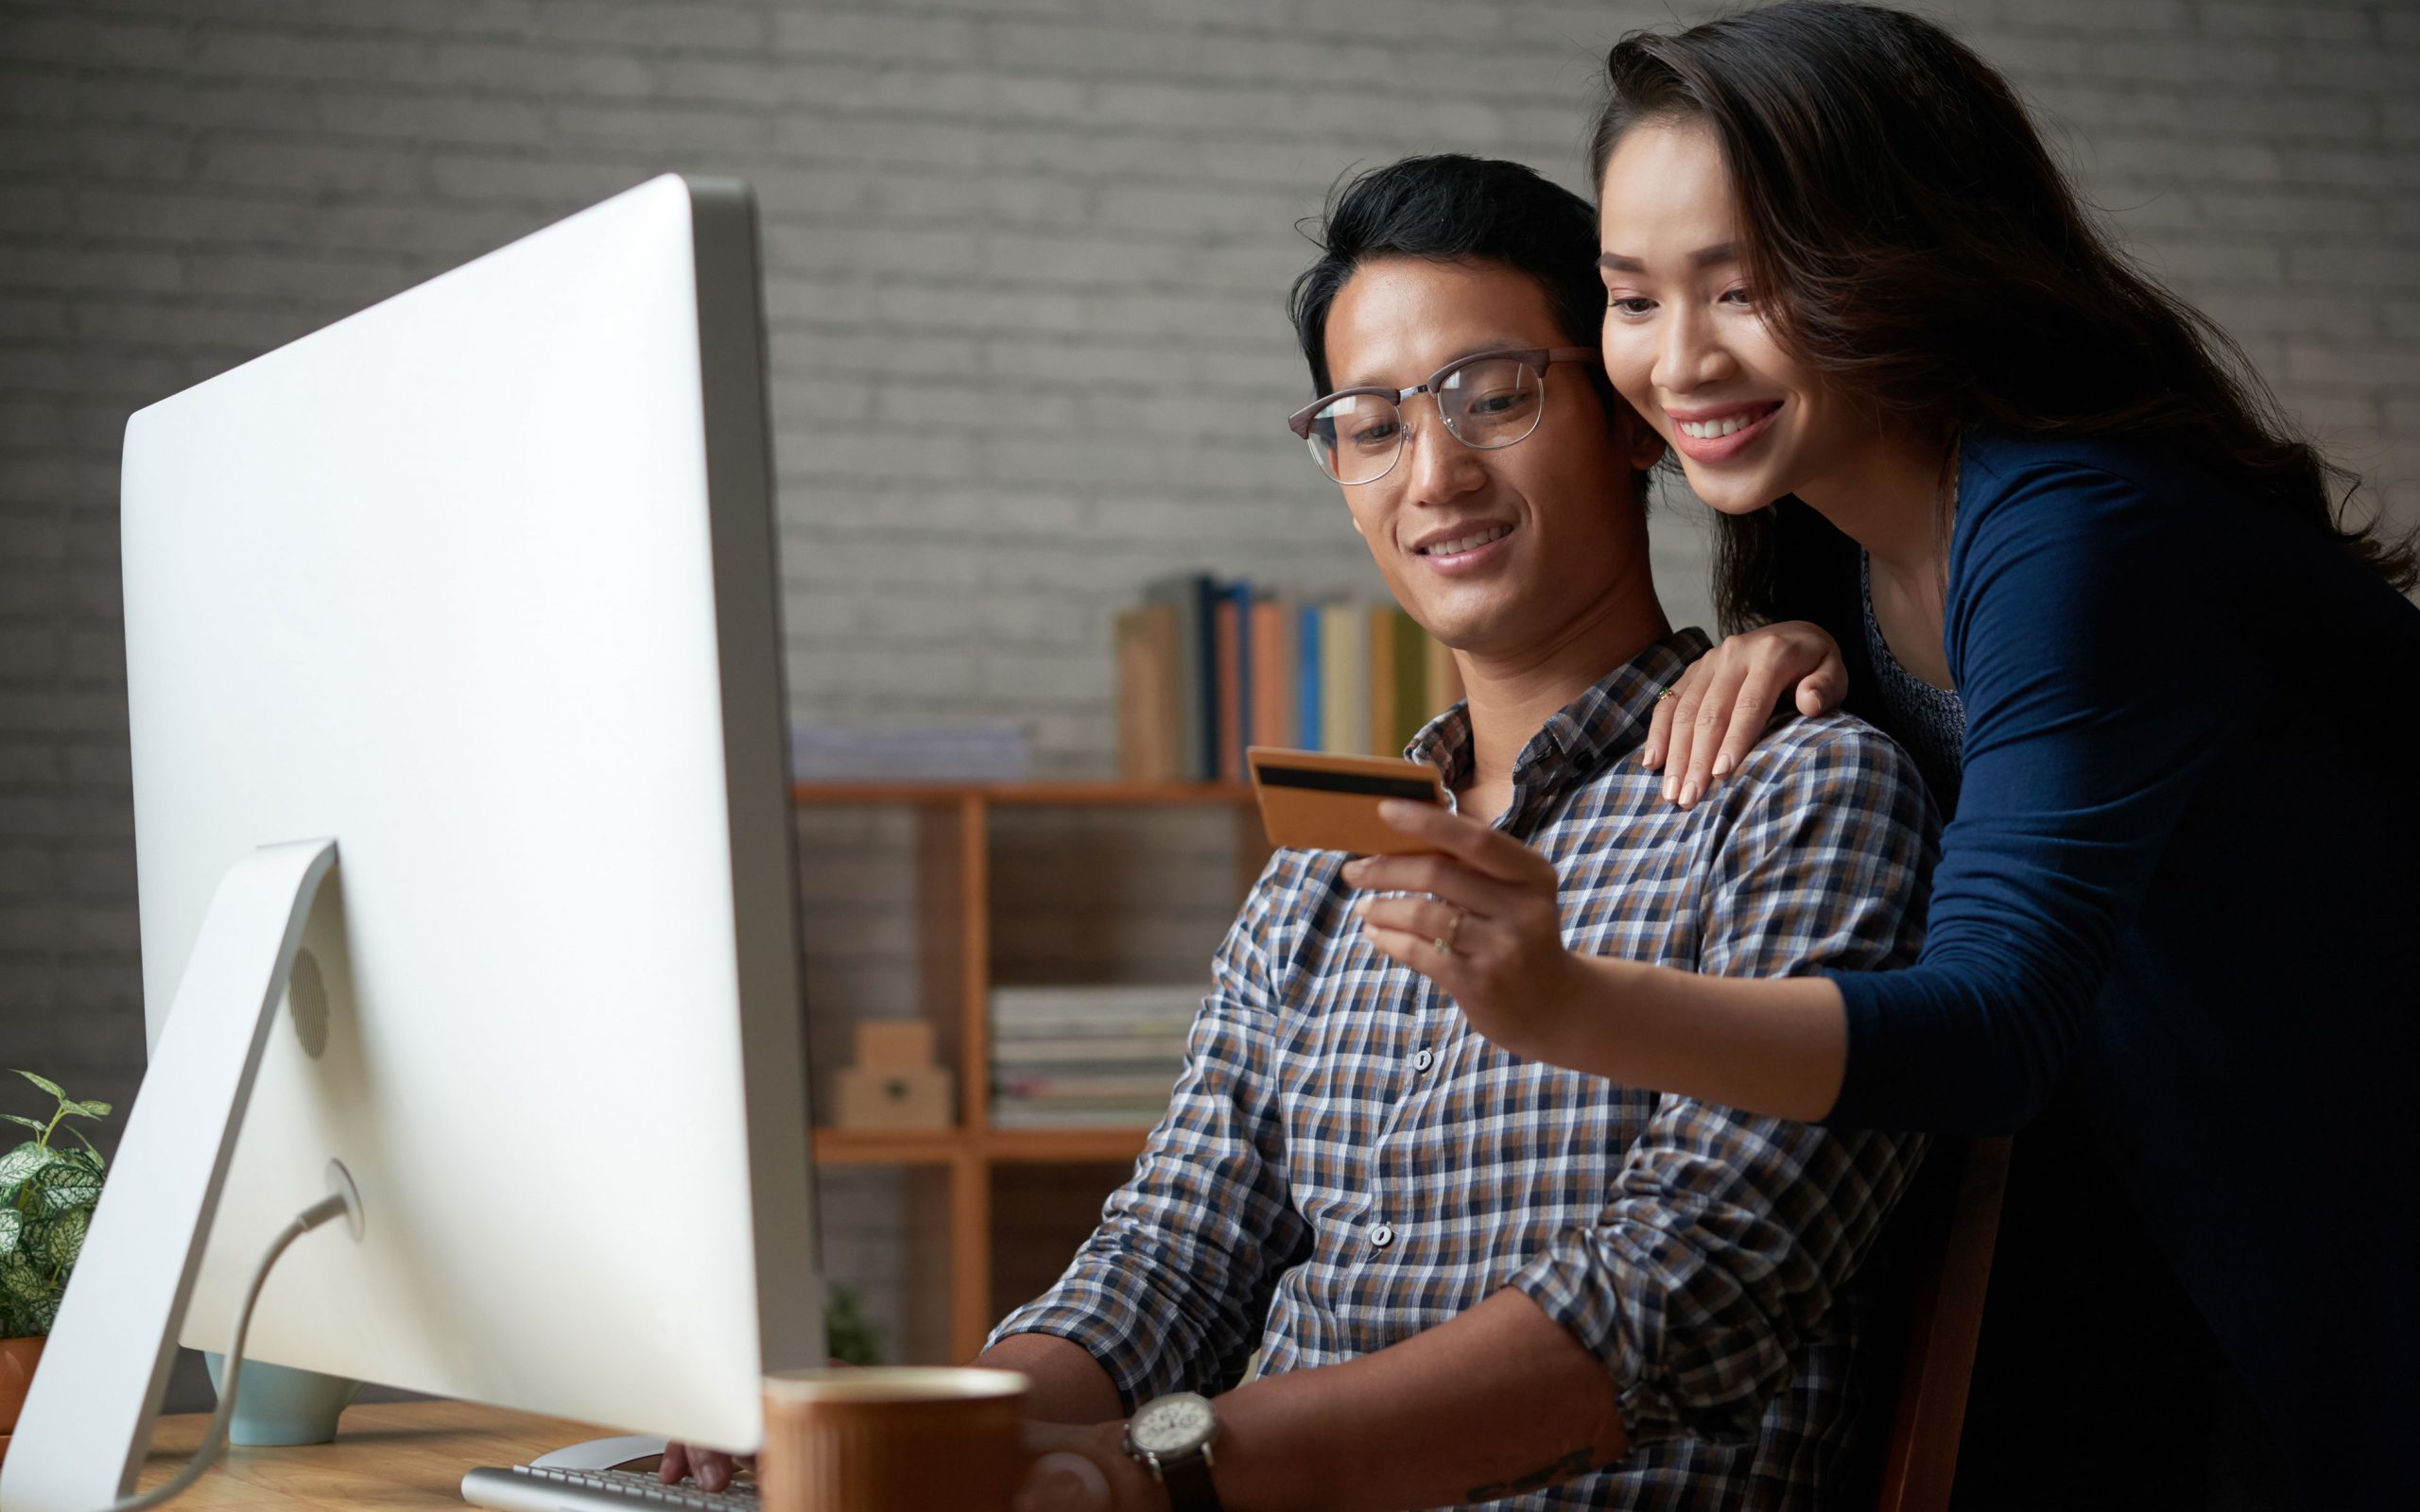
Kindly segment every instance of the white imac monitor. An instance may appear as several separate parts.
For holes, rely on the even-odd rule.
[[[141,936],[151,1063],[27,1414],[107,1435],[130,1400],[146,1407],[124,1460],[79,1471],[19,1435],[0,1493],[9,1509],[100,1503],[130,1485],[171,1349],[123,1338],[164,1317],[186,1346],[223,1350],[239,1294],[271,1236],[326,1192],[331,1159],[350,1171],[367,1220],[357,1240],[336,1224],[289,1248],[262,1297],[246,1357],[736,1450],[760,1441],[759,1376],[825,1359],[817,1263],[754,215],[744,185],[665,176],[134,415],[123,454],[123,557]],[[316,893],[296,856],[335,844]]]

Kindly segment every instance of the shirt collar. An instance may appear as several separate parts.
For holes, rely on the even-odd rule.
[[[1552,715],[1519,752],[1512,776],[1517,788],[1551,787],[1564,775],[1591,770],[1639,744],[1647,733],[1655,701],[1712,643],[1703,630],[1690,627],[1666,636],[1615,668]],[[1404,751],[1407,758],[1438,766],[1449,789],[1459,790],[1471,781],[1472,737],[1466,703],[1458,703],[1422,728]]]

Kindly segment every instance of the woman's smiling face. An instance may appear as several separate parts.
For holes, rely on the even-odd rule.
[[[1600,187],[1600,267],[1608,297],[1602,339],[1607,369],[1616,389],[1674,450],[1692,490],[1710,507],[1729,514],[1746,514],[1854,468],[1858,444],[1875,437],[1840,393],[1783,350],[1766,323],[1756,291],[1748,286],[1733,185],[1712,131],[1702,120],[1683,117],[1643,122],[1626,132],[1609,157]]]

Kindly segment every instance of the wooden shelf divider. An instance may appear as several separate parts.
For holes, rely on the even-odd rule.
[[[1267,853],[1251,788],[1245,784],[1039,782],[1013,783],[806,782],[793,785],[793,804],[799,808],[908,807],[916,812],[920,1000],[945,1061],[958,1071],[959,1125],[950,1129],[884,1132],[817,1128],[813,1155],[820,1164],[938,1168],[948,1183],[946,1281],[949,1346],[953,1363],[973,1358],[993,1320],[993,1170],[998,1166],[1126,1164],[1141,1154],[1147,1128],[993,1128],[990,1120],[989,1001],[991,986],[990,814],[994,808],[1221,806],[1236,810],[1238,889],[1249,886]]]

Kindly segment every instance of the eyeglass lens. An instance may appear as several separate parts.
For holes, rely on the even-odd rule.
[[[1435,382],[1434,396],[1444,426],[1463,444],[1481,450],[1503,448],[1524,439],[1536,428],[1543,410],[1542,376],[1528,364],[1510,357],[1487,357],[1453,369]],[[1374,481],[1392,469],[1402,451],[1406,427],[1399,404],[1380,394],[1359,393],[1341,396],[1315,415],[1307,440],[1314,456],[1327,476],[1343,485]]]

